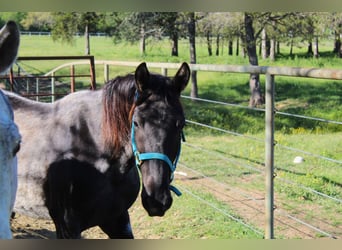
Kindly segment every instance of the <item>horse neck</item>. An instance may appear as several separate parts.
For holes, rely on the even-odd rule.
[[[50,112],[52,107],[53,107],[53,103],[45,103],[34,101],[24,97],[12,92],[3,90],[3,92],[9,100],[11,106],[14,111],[18,111],[23,112],[27,111],[41,114]]]

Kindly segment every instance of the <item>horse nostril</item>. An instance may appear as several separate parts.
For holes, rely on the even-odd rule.
[[[165,199],[165,202],[164,200],[163,204],[165,211],[169,209],[171,207],[173,200],[171,196],[167,196]]]

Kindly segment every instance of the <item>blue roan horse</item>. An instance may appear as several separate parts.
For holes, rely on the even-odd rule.
[[[111,238],[133,238],[128,211],[129,208],[137,198],[140,188],[139,174],[136,165],[140,168],[142,179],[141,199],[144,207],[150,216],[163,216],[173,203],[170,188],[175,164],[180,150],[181,132],[185,122],[183,110],[179,99],[181,91],[186,87],[190,74],[189,66],[184,62],[173,78],[149,73],[145,63],[141,63],[133,74],[116,78],[108,82],[103,89],[95,91],[81,91],[70,94],[54,103],[40,103],[26,99],[10,92],[6,92],[14,110],[15,120],[22,134],[22,143],[18,158],[18,189],[15,207],[16,212],[33,217],[46,218],[50,215],[54,222],[58,238],[80,238],[82,231],[97,225]],[[132,144],[135,151],[133,155]]]

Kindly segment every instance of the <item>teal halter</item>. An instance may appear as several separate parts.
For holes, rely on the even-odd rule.
[[[150,160],[154,159],[161,160],[167,163],[171,171],[171,178],[170,182],[172,182],[176,168],[177,163],[180,155],[181,149],[181,145],[180,147],[174,162],[171,161],[167,155],[160,153],[153,152],[141,153],[138,151],[135,140],[135,131],[134,133],[135,128],[134,123],[132,118],[131,137],[131,141],[133,152],[135,157],[136,165],[136,166],[139,170],[141,166],[143,162],[143,161]],[[170,186],[170,190],[174,192],[178,197],[182,194],[175,186],[171,185]],[[184,139],[184,137],[182,134],[182,139]]]

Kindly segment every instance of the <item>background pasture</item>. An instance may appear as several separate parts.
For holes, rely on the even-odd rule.
[[[263,174],[264,150],[264,113],[253,110],[190,100],[184,97],[183,101],[187,119],[237,133],[236,135],[210,129],[189,123],[185,130],[187,141],[184,145],[178,170],[181,174],[176,175],[175,185],[182,190],[183,196],[179,198],[175,197],[173,206],[164,218],[149,218],[138,201],[131,209],[133,228],[137,238],[216,238],[262,238],[264,225],[264,178]],[[291,218],[296,216],[302,220],[311,222],[323,231],[340,238],[342,234],[342,215],[341,204],[334,199],[342,200],[341,164],[306,155],[303,164],[294,164],[292,159],[299,154],[280,146],[276,150],[275,162],[277,175],[276,182],[276,219],[275,237],[280,238],[309,238],[328,237],[330,236],[311,229]],[[276,77],[276,107],[279,111],[340,121],[342,116],[341,103],[342,90],[340,81],[320,80],[301,78]],[[279,145],[297,148],[341,161],[342,135],[342,126],[338,124],[330,124],[286,116],[276,116],[276,140]],[[141,58],[137,44],[123,43],[114,44],[110,38],[102,37],[91,37],[91,54],[98,60],[114,60],[160,62],[176,62],[189,61],[189,48],[186,40],[180,43],[179,57],[170,57],[170,45],[168,41],[148,40],[146,56]],[[201,98],[236,104],[245,107],[249,104],[248,75],[241,74],[198,72],[198,80],[199,94]],[[75,46],[53,43],[51,38],[46,36],[22,36],[19,56],[62,55],[82,55],[84,42],[82,37],[76,40]],[[317,59],[305,57],[305,47],[295,49],[296,56],[292,58],[287,56],[287,47],[283,45],[281,49],[282,55],[278,57],[276,62],[260,60],[259,65],[307,67],[340,68],[341,59],[333,57],[331,43],[321,43],[322,56]],[[199,38],[197,49],[197,63],[203,63],[248,65],[248,58],[224,55],[208,57],[205,44]],[[22,67],[31,72],[47,72],[64,62],[26,62]],[[124,67],[110,67],[111,78],[134,70]],[[96,67],[97,83],[103,83],[103,68]],[[318,191],[334,198],[328,200],[310,190]],[[190,83],[184,94],[188,95],[190,91]],[[89,83],[79,83],[79,88]],[[80,72],[89,70],[80,68]]]

